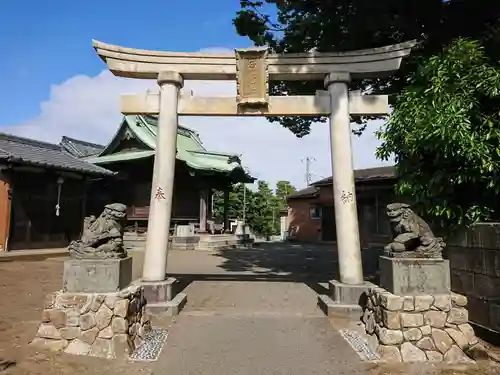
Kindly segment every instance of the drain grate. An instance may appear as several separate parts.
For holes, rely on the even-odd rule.
[[[339,332],[343,338],[347,341],[354,350],[363,360],[368,361],[377,361],[381,359],[376,352],[370,348],[366,342],[361,336],[358,332],[347,330],[339,330]]]
[[[166,341],[167,335],[167,330],[157,328],[153,328],[146,336],[143,344],[137,348],[134,352],[130,357],[130,360],[135,361],[155,361],[157,360]]]

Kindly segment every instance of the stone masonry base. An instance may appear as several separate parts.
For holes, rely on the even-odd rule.
[[[395,362],[406,362],[427,361],[455,363],[472,362],[468,355],[478,342],[473,329],[468,322],[467,300],[464,296],[452,293],[431,295],[427,294],[411,296],[400,296],[393,294],[382,288],[377,287],[370,290],[367,294],[366,304],[363,308],[363,315],[362,319],[366,331],[377,350],[382,360]]]
[[[40,325],[36,336],[31,345],[55,351],[63,351],[70,354],[109,358],[116,358],[125,357],[130,354],[143,343],[143,339],[151,328],[149,317],[145,309],[145,300],[142,285],[132,285],[118,292],[110,293],[71,293],[60,291],[47,295]]]
[[[364,282],[363,284],[355,285],[345,284],[336,280],[331,280],[329,283],[329,295],[318,295],[318,307],[328,316],[341,316],[358,322],[362,314],[363,299],[365,298],[367,291],[368,291],[377,286],[369,282]]]
[[[172,277],[170,277],[165,280],[159,281],[137,281],[143,288],[144,295],[146,299],[147,303],[146,307],[147,311],[154,315],[159,314],[170,316],[175,316],[179,314],[187,301],[187,294],[178,291],[179,287],[179,280]]]

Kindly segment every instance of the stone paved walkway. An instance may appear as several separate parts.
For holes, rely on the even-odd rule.
[[[320,311],[315,309],[315,292],[302,284],[274,282],[212,282],[200,281],[190,285],[187,291],[190,301],[170,330],[166,345],[155,367],[154,373],[161,374],[217,375],[270,374],[351,374],[364,371],[365,367],[354,352],[337,333]]]
[[[213,262],[213,268],[204,271],[220,280],[214,281],[203,280],[203,274],[191,274],[193,265],[186,261],[184,270],[175,269],[180,273],[189,273],[193,279],[199,279],[187,285],[188,303],[170,329],[166,344],[153,370],[155,374],[225,375],[287,374],[291,375],[328,374],[352,374],[366,372],[367,366],[340,336],[328,320],[316,306],[316,282],[293,281],[298,275],[308,280],[301,259],[304,254],[293,255],[285,250],[281,262],[272,257],[273,270],[262,262],[263,257],[269,259],[269,255],[256,249],[241,254],[240,266],[235,267],[233,258],[230,269],[224,269],[224,262]],[[331,276],[319,273],[308,276],[325,277],[325,281]],[[283,282],[276,274],[290,279]],[[244,262],[245,257],[253,262]],[[258,281],[250,281],[254,276]]]

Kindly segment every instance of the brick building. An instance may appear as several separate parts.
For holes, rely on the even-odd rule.
[[[332,178],[330,177],[313,183],[308,187],[288,196],[288,232],[291,239],[302,242],[335,241],[336,235],[333,197]],[[379,167],[377,168],[364,169],[355,171],[355,181],[360,231],[362,246],[366,247],[372,244],[384,243],[390,235],[390,228],[386,216],[386,205],[394,201],[393,187],[396,180],[393,167]]]

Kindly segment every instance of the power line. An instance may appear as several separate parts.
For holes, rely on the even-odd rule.
[[[305,176],[306,186],[309,186],[312,182],[311,163],[317,160],[313,157],[309,157],[309,156],[300,160],[302,161],[300,162],[305,163]]]

